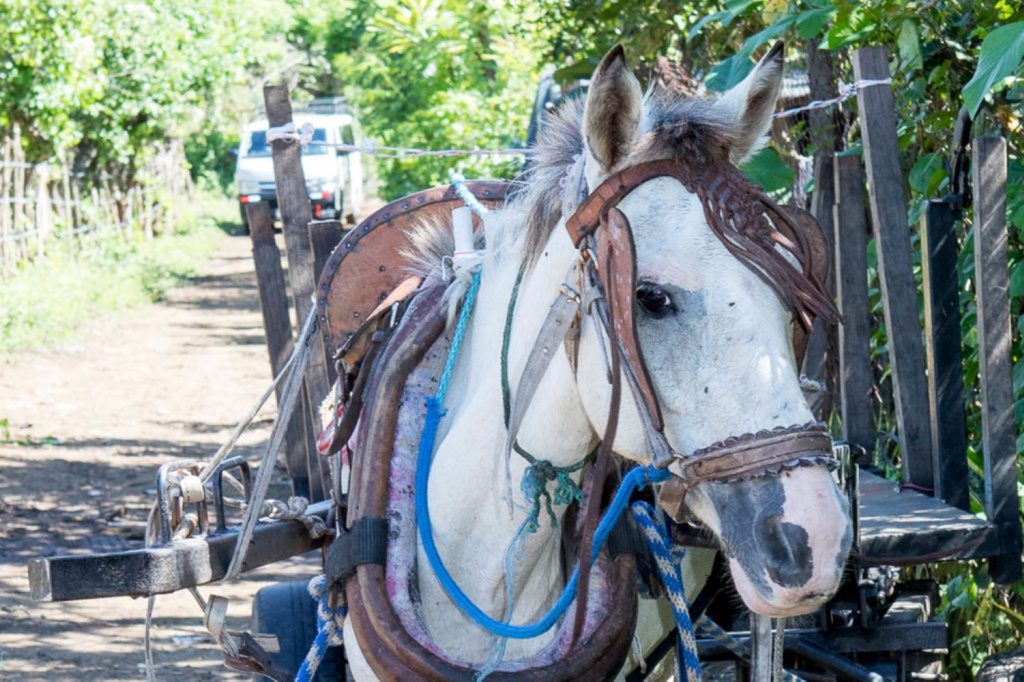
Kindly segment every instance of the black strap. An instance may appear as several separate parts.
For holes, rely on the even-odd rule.
[[[356,520],[350,530],[342,530],[329,548],[325,563],[326,577],[331,585],[343,585],[355,573],[357,566],[367,564],[385,565],[387,552],[388,525],[386,519],[377,517],[364,517]]]

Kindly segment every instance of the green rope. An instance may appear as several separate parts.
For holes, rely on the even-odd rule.
[[[582,501],[582,491],[569,474],[579,471],[596,456],[597,447],[580,461],[566,467],[557,467],[547,460],[537,458],[520,446],[517,439],[512,444],[513,450],[529,463],[521,483],[522,491],[532,506],[525,525],[529,533],[539,530],[539,517],[541,512],[542,500],[553,527],[557,527],[557,519],[552,504],[567,505],[574,501]],[[501,353],[501,382],[505,427],[509,427],[511,408],[511,393],[508,372],[508,356],[514,315],[523,274],[521,269],[515,280],[506,314]],[[547,489],[549,482],[556,482],[554,497]]]

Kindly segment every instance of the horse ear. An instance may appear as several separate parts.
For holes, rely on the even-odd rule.
[[[777,99],[781,88],[784,60],[784,43],[779,41],[769,50],[744,80],[723,94],[715,104],[715,109],[735,123],[736,138],[730,151],[731,160],[738,165],[746,160],[763,146],[766,134],[770,129]]]
[[[584,117],[584,132],[589,150],[605,172],[610,171],[628,154],[639,126],[642,107],[642,93],[639,82],[626,64],[622,45],[616,45],[603,58],[595,71],[590,83]]]

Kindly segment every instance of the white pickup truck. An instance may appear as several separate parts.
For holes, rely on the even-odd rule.
[[[353,224],[363,200],[364,180],[361,153],[336,148],[338,144],[355,145],[359,137],[357,127],[351,113],[326,114],[295,112],[294,119],[296,127],[301,129],[307,122],[312,128],[312,139],[302,149],[302,165],[312,207],[314,218],[344,218]],[[248,226],[245,215],[245,204],[257,202],[268,202],[279,218],[271,151],[266,135],[268,126],[266,119],[260,119],[245,125],[238,154],[235,177],[243,224],[248,234]]]

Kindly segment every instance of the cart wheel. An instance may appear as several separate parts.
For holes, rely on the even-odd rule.
[[[316,604],[308,593],[306,579],[272,585],[259,590],[253,602],[252,613],[252,624],[254,632],[276,635],[280,646],[280,652],[271,655],[272,660],[286,670],[297,672],[317,633],[316,618]],[[329,648],[317,671],[316,680],[320,682],[335,682],[346,679],[346,670],[343,646]],[[255,680],[266,680],[262,675],[256,675]]]

